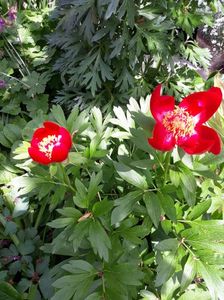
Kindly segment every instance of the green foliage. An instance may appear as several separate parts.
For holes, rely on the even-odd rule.
[[[223,267],[224,263],[224,222],[223,187],[224,165],[223,152],[216,156],[209,154],[190,156],[176,149],[171,153],[162,153],[151,148],[146,140],[151,136],[154,122],[149,112],[150,96],[143,98],[159,82],[165,83],[165,88],[179,100],[190,92],[208,87],[213,84],[213,74],[206,82],[198,72],[198,68],[207,69],[210,57],[209,50],[199,48],[194,39],[196,28],[204,23],[211,24],[213,12],[204,9],[198,1],[179,1],[89,0],[57,1],[55,8],[50,1],[18,1],[17,20],[5,28],[1,34],[0,47],[0,77],[6,84],[0,91],[0,147],[0,299],[42,300],[104,300],[153,300],[224,299]],[[28,150],[33,133],[47,119],[68,129],[72,136],[73,145],[66,161],[45,166],[36,163],[29,157]],[[210,123],[223,136],[223,113],[221,109]],[[7,18],[8,8],[13,2],[0,1],[1,15]],[[207,6],[215,12],[219,1],[206,1]],[[64,109],[57,103],[64,104]]]
[[[21,143],[14,147],[15,174],[10,180],[8,189],[3,190],[4,205],[7,207],[2,218],[2,224],[5,228],[4,234],[18,240],[13,255],[34,255],[37,244],[28,237],[21,236],[20,216],[27,218],[30,225],[39,228],[45,227],[46,232],[54,232],[52,240],[45,238],[41,241],[41,251],[55,256],[68,257],[55,267],[58,271],[54,273],[54,267],[46,278],[53,284],[54,291],[49,294],[52,300],[63,296],[67,299],[96,299],[104,296],[110,299],[137,299],[139,291],[144,287],[148,288],[139,293],[145,299],[160,295],[164,299],[184,299],[192,293],[197,297],[217,294],[218,298],[223,299],[222,272],[224,246],[221,238],[223,222],[213,208],[217,200],[214,196],[214,190],[218,190],[222,181],[222,172],[218,175],[212,185],[208,184],[213,180],[209,171],[209,164],[215,170],[216,166],[209,157],[201,169],[201,162],[206,161],[206,157],[190,157],[174,151],[170,158],[169,172],[165,169],[169,156],[147,148],[140,141],[148,136],[148,129],[152,121],[147,111],[148,100],[141,99],[141,106],[132,98],[126,111],[120,107],[114,108],[114,115],[101,113],[99,109],[86,110],[80,113],[76,107],[67,118],[59,106],[53,106],[48,119],[52,119],[69,128],[71,132],[76,132],[74,137],[75,147],[71,152],[68,160],[61,165],[56,164],[46,167],[32,163],[27,157],[28,142]],[[9,199],[10,188],[22,201],[15,204]],[[34,217],[30,221],[29,216],[35,207]],[[101,151],[101,155],[96,160],[94,156]],[[11,214],[14,220],[5,221]],[[197,287],[197,280],[201,281],[201,287]],[[32,286],[27,285],[26,289],[33,290]],[[97,140],[93,147],[93,139]]]
[[[195,70],[199,67],[208,68],[210,56],[209,50],[200,49],[193,39],[189,39],[185,36],[193,36],[196,28],[205,23],[210,25],[212,21],[212,11],[206,11],[201,8],[201,4],[194,1],[190,5],[183,1],[177,2],[172,0],[168,1],[160,0],[155,2],[127,0],[123,1],[101,1],[95,2],[91,0],[83,1],[57,1],[57,6],[52,17],[58,22],[56,29],[49,37],[49,44],[55,52],[51,59],[54,64],[53,70],[60,72],[63,85],[63,91],[59,91],[55,99],[57,103],[69,105],[73,107],[75,103],[82,106],[92,103],[122,102],[126,101],[130,95],[136,97],[148,95],[150,86],[162,81],[166,82],[172,78],[172,91],[180,91],[177,85],[181,85],[183,94],[188,92],[191,88],[191,82],[187,79],[197,76],[199,81],[201,76],[191,74],[185,67],[181,70],[177,63],[192,65]]]
[[[23,300],[24,298],[9,284],[5,282],[0,282],[0,295],[2,299],[11,300]]]

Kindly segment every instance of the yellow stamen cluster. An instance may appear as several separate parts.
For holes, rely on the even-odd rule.
[[[179,137],[191,136],[194,132],[195,123],[194,122],[193,116],[192,116],[183,108],[176,106],[174,110],[166,113],[162,121],[162,123],[167,130],[172,133],[175,139],[178,140]]]
[[[48,135],[48,136],[43,138],[41,142],[39,142],[38,147],[41,152],[45,154],[45,156],[51,159],[53,150],[55,145],[60,145],[60,141],[62,136],[61,135],[55,136],[57,135]]]

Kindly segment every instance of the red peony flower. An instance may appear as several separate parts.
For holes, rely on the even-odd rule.
[[[220,89],[216,87],[212,87],[208,91],[198,92],[192,94],[183,99],[179,106],[175,106],[175,99],[170,96],[161,95],[161,85],[158,85],[152,93],[150,105],[151,112],[156,122],[153,132],[153,136],[148,139],[149,144],[156,149],[163,151],[171,151],[176,145],[182,148],[187,154],[200,154],[207,151],[215,154],[219,154],[221,150],[221,141],[219,136],[215,130],[207,126],[203,125],[216,111],[221,103],[222,99],[222,94]]]
[[[71,135],[68,130],[62,127],[55,123],[48,121],[43,123],[44,127],[36,129],[34,133],[31,141],[31,145],[28,149],[29,154],[32,159],[37,162],[45,165],[56,162],[60,162],[66,159],[72,145],[72,140]]]

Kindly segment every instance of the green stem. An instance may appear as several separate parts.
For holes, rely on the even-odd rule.
[[[104,273],[104,262],[103,264],[103,268],[102,281],[103,294],[104,298],[106,294],[105,282]]]
[[[162,58],[160,58],[157,64],[156,69],[158,73],[159,71],[159,70],[162,64],[162,60],[163,62]]]
[[[38,214],[34,227],[36,228],[34,229],[37,229],[40,223],[44,212],[47,204],[47,198],[45,202],[43,199],[41,206],[41,207]]]
[[[170,150],[169,152],[167,152],[165,160],[165,163],[164,170],[165,168],[164,173],[164,177],[163,186],[165,186],[167,179],[168,172],[170,164],[171,152]]]
[[[197,256],[195,254],[186,243],[182,241],[182,244],[188,251],[192,256],[194,258],[199,260]]]
[[[12,78],[12,79],[17,81],[25,86],[29,88],[32,88],[30,86],[18,79],[14,77],[3,72],[0,72],[0,74],[1,74],[7,77]]]
[[[61,172],[62,172],[63,178],[64,183],[75,193],[76,193],[76,191],[71,185],[70,179],[69,178],[67,174],[66,175],[65,167],[61,164],[59,162],[58,167]]]

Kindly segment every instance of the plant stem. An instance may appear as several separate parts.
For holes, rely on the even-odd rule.
[[[41,207],[38,214],[34,227],[36,228],[34,229],[37,229],[40,223],[45,209],[47,204],[47,198],[45,202],[43,199],[41,206]]]
[[[105,283],[104,272],[104,264],[103,262],[103,267],[102,280],[103,296],[105,297],[106,293]]]
[[[169,169],[171,154],[170,150],[169,152],[167,152],[165,160],[165,164],[164,169],[165,169],[164,173],[164,177],[163,186],[165,186],[167,178],[168,171]]]
[[[158,73],[159,71],[159,70],[162,64],[162,58],[160,58],[158,62],[156,67],[157,71]]]
[[[12,79],[17,81],[27,87],[30,88],[30,86],[18,79],[3,72],[0,72],[0,74],[1,74],[7,77],[12,78]]]
[[[61,172],[62,172],[63,178],[64,183],[74,192],[76,193],[76,191],[71,185],[70,179],[69,178],[67,174],[66,175],[65,167],[61,164],[59,162],[58,167]]]

